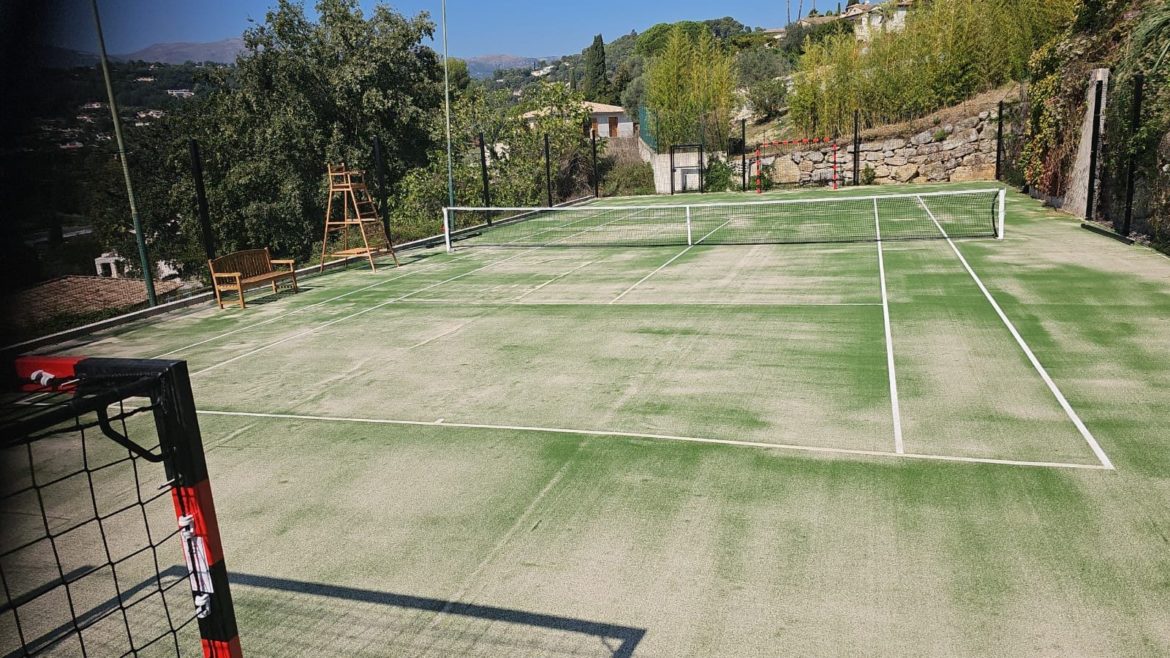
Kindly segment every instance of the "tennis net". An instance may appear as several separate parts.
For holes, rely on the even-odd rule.
[[[539,208],[452,207],[445,209],[444,222],[449,243],[490,246],[643,246],[847,242],[953,238],[1002,237],[1004,190],[987,189],[912,194],[684,205],[581,205]]]

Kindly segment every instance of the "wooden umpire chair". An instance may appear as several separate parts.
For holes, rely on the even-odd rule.
[[[328,169],[329,187],[320,267],[322,271],[328,258],[337,257],[348,259],[354,257],[365,257],[368,261],[372,271],[376,271],[373,254],[388,251],[394,260],[395,266],[400,265],[373,198],[369,191],[362,171],[349,169],[343,163],[336,166],[330,165]],[[331,237],[335,246],[339,243],[341,248],[331,250]]]

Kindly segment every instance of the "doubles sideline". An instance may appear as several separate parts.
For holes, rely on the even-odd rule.
[[[918,197],[918,202],[932,220],[963,266],[997,314],[1041,378],[1078,431],[1082,436],[1104,469],[1114,470],[1113,464],[1095,438],[1082,421],[1013,324],[978,276],[924,201]]]

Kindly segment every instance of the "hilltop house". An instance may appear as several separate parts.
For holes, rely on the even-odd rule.
[[[622,107],[594,102],[584,102],[590,113],[590,123],[585,127],[586,135],[595,134],[599,137],[605,138],[614,137],[631,138],[637,136],[637,124],[631,120]],[[522,115],[522,119],[526,121],[530,126],[534,124],[536,119],[544,114],[547,110],[533,110]]]
[[[847,6],[839,15],[833,14],[802,18],[796,21],[797,25],[807,28],[826,24],[845,19],[854,25],[854,33],[858,41],[869,41],[874,32],[880,30],[900,30],[904,28],[907,13],[915,0],[888,0],[883,3],[872,3],[868,0]],[[776,40],[782,40],[786,34],[785,28],[773,28],[762,31]]]
[[[854,23],[854,34],[859,41],[869,41],[874,32],[880,30],[898,31],[904,28],[906,15],[914,0],[890,0],[880,5],[872,4],[867,0],[850,6],[842,12],[840,18]]]

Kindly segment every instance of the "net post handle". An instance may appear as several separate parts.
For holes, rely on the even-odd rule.
[[[444,206],[443,211],[443,226],[445,245],[447,254],[452,252],[450,221],[450,209]]]
[[[1006,214],[1005,210],[1006,202],[1006,189],[1001,188],[998,193],[998,215],[997,240],[1004,240],[1005,222],[1005,218]]]
[[[685,209],[686,221],[687,238],[687,242],[688,246],[693,246],[692,233],[691,208],[688,204]]]

